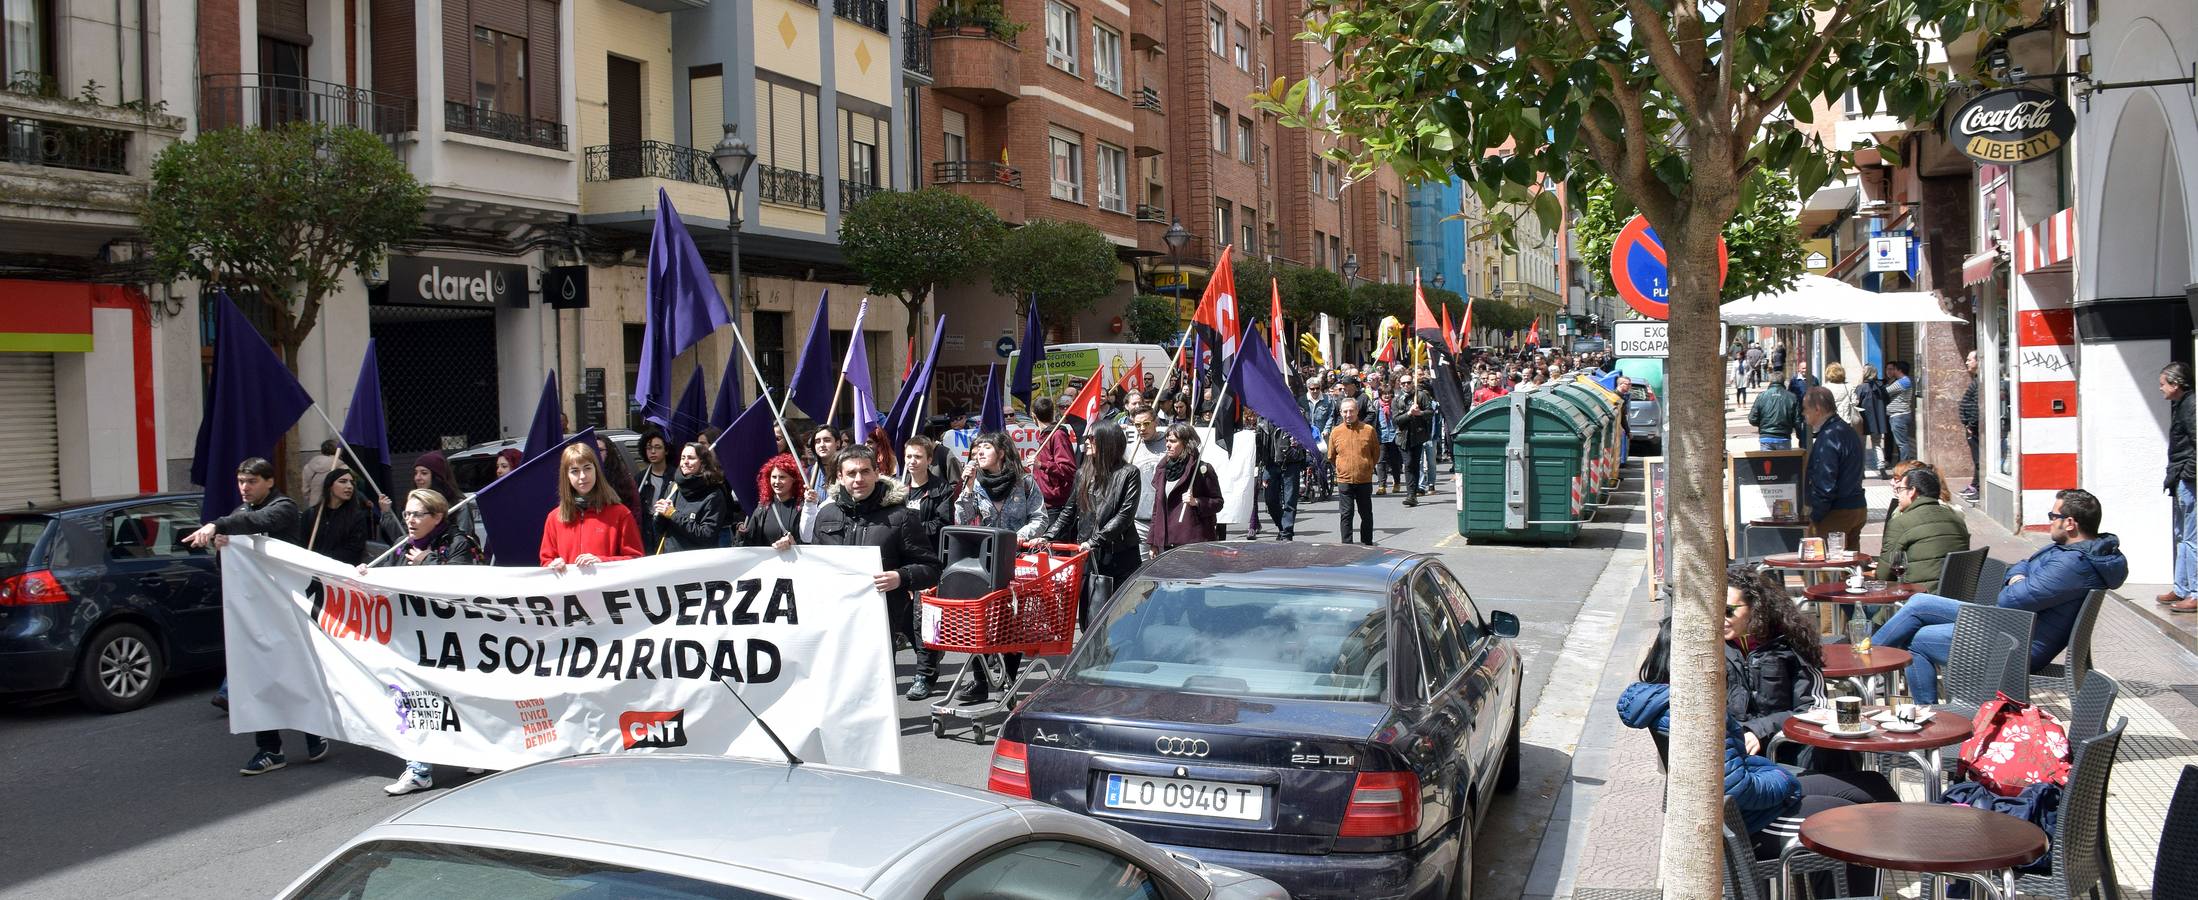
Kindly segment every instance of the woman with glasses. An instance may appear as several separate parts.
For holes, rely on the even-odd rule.
[[[1918,463],[1893,480],[1895,510],[1887,520],[1875,577],[1921,584],[1923,593],[1936,593],[1946,556],[1969,549],[1971,538],[1964,515],[1943,501],[1944,484],[1935,470]]]
[[[401,566],[448,565],[478,565],[484,562],[482,551],[469,533],[454,526],[449,515],[449,506],[440,493],[431,489],[415,489],[410,493],[401,516],[405,526],[407,538],[383,565]],[[391,796],[399,796],[433,786],[433,766],[426,762],[408,759],[400,776],[383,790]]]

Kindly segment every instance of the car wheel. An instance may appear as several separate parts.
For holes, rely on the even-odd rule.
[[[1469,817],[1461,817],[1458,832],[1458,858],[1447,896],[1451,900],[1471,900],[1473,876],[1473,831]]]
[[[87,645],[80,659],[74,679],[76,692],[83,703],[99,712],[118,713],[138,709],[151,701],[164,677],[165,662],[158,644],[148,631],[136,624],[114,624],[100,630]]]
[[[1514,722],[1506,738],[1505,755],[1496,783],[1497,790],[1506,791],[1516,790],[1521,778],[1521,737],[1523,722],[1515,706]]]

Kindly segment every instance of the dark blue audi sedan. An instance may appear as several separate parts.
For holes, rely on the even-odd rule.
[[[1099,615],[1060,676],[1043,685],[1005,723],[992,760],[987,786],[1100,818],[1156,845],[1274,880],[1296,898],[1470,898],[1474,828],[1497,794],[1518,782],[1522,659],[1512,642],[1520,623],[1505,611],[1483,612],[1441,562],[1427,555],[1340,544],[1220,542],[1179,548],[1153,560],[1128,581]]]

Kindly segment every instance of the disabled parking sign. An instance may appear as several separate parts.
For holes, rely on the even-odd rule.
[[[1655,232],[1644,215],[1636,215],[1622,229],[1614,244],[1611,263],[1611,277],[1617,293],[1632,308],[1643,315],[1658,320],[1668,320],[1670,287],[1664,251]],[[1723,285],[1728,267],[1728,250],[1721,235],[1718,241],[1719,287]]]

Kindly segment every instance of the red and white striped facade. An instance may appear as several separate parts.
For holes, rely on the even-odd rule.
[[[2054,214],[2017,234],[2015,245],[2014,265],[2017,275],[2027,275],[2034,273],[2071,271],[2076,254],[2077,233],[2076,210],[2072,207]]]
[[[2076,366],[2077,358],[2075,312],[2067,291],[2011,290],[2018,373],[2016,413],[2020,420],[2020,485],[2024,528],[2044,528],[2057,491],[2078,486],[2080,429]],[[2075,209],[2069,208],[2036,223],[2016,235],[2014,265],[2017,276],[2067,276],[2075,256]]]

